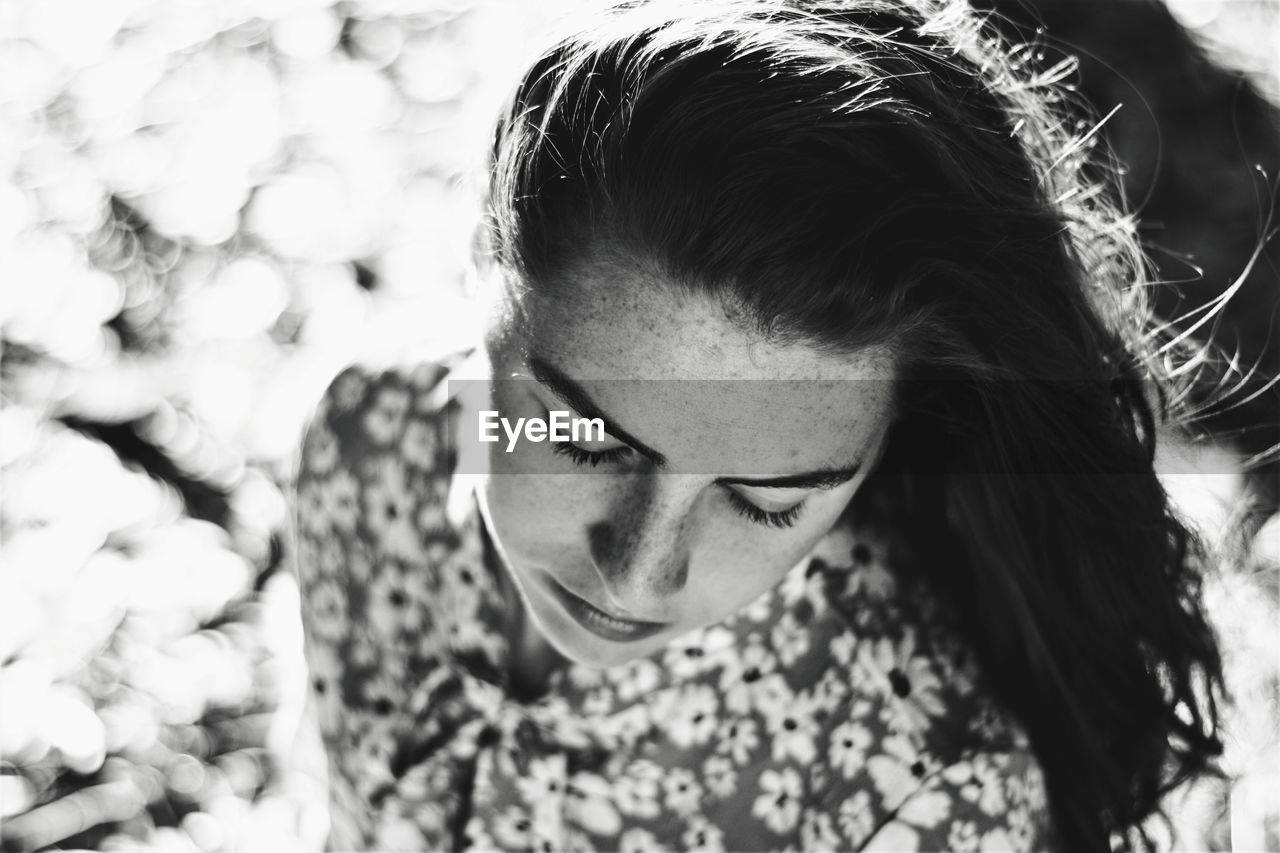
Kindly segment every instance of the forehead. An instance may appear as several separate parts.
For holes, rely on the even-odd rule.
[[[619,261],[583,263],[554,283],[547,293],[531,292],[524,302],[522,338],[541,355],[576,364],[587,372],[571,374],[580,379],[843,381],[891,380],[895,374],[894,358],[886,348],[870,348],[854,353],[833,353],[806,344],[771,341],[732,318],[716,298],[688,291],[672,282]]]
[[[578,382],[621,427],[673,459],[749,476],[787,473],[800,466],[847,466],[861,461],[868,445],[878,439],[891,417],[895,363],[887,352],[878,350],[836,355],[802,344],[775,344],[734,322],[715,299],[682,291],[669,283],[616,265],[583,267],[557,284],[553,294],[529,296],[521,326],[511,336],[515,356],[527,368],[529,356],[537,356]]]

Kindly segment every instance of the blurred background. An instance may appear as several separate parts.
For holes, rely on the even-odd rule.
[[[296,591],[285,554],[286,491],[303,425],[321,391],[342,366],[435,356],[469,344],[478,325],[464,286],[488,124],[520,65],[550,26],[581,3],[569,0],[0,0],[0,812],[2,849],[319,850],[326,827],[324,784],[307,765],[285,759],[297,735],[305,685]],[[1280,583],[1275,446],[1280,440],[1280,397],[1265,379],[1280,374],[1280,277],[1272,217],[1280,162],[1280,6],[1273,0],[984,0],[1037,65],[1079,57],[1078,88],[1097,116],[1120,106],[1102,132],[1126,170],[1126,187],[1161,278],[1156,301],[1169,320],[1230,295],[1218,315],[1195,332],[1218,343],[1224,368],[1207,376],[1202,399],[1229,391],[1191,434],[1171,436],[1161,464],[1171,491],[1223,551],[1204,593],[1222,631],[1238,705],[1229,717],[1228,785],[1196,788],[1176,801],[1186,849],[1280,850]]]

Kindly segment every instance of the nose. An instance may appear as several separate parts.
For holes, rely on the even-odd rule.
[[[591,556],[614,606],[636,619],[662,621],[670,619],[669,600],[683,589],[688,577],[691,518],[694,502],[701,488],[692,477],[666,474],[638,477],[612,505],[606,517],[590,525],[587,532]]]

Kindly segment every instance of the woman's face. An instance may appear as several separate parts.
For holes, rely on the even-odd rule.
[[[831,528],[876,460],[891,418],[892,361],[883,351],[838,357],[800,344],[774,345],[738,327],[713,299],[681,294],[663,282],[612,264],[584,265],[557,283],[556,296],[526,295],[491,332],[488,347],[495,379],[493,394],[492,408],[514,425],[517,418],[544,418],[554,409],[606,421],[605,439],[562,443],[518,441],[509,453],[507,438],[489,446],[489,475],[482,495],[498,546],[538,629],[562,655],[581,664],[606,667],[648,654],[685,632],[724,620],[778,583]]]

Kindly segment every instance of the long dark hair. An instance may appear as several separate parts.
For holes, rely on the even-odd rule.
[[[706,0],[700,3],[623,3],[542,55],[526,73],[496,131],[484,234],[490,255],[518,287],[550,288],[569,267],[595,255],[620,256],[722,301],[728,311],[769,338],[849,352],[871,345],[889,345],[902,367],[901,411],[883,461],[855,498],[850,513],[885,515],[900,531],[928,531],[902,549],[903,568],[952,603],[992,689],[1023,722],[1046,774],[1056,832],[1069,850],[1149,845],[1141,826],[1170,788],[1209,769],[1221,751],[1217,703],[1224,690],[1219,651],[1198,599],[1203,546],[1174,513],[1152,466],[1158,414],[1174,356],[1154,338],[1143,291],[1146,266],[1088,132],[1059,118],[1053,73],[1032,77],[1019,69],[1019,53],[994,38],[965,6],[949,2]]]

